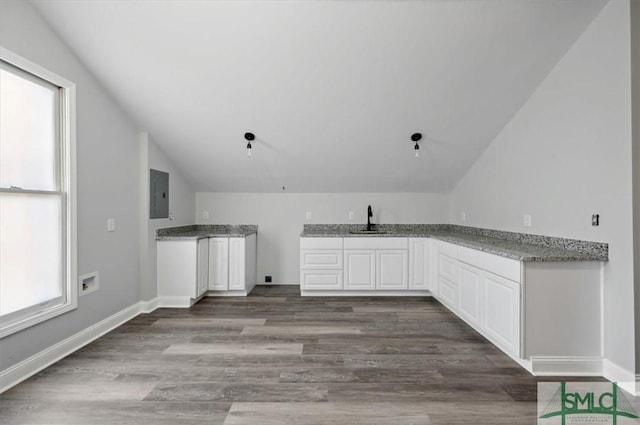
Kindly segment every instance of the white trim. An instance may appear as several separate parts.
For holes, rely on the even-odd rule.
[[[287,283],[263,282],[259,282],[255,283],[255,286],[289,286],[287,285],[296,286],[300,286],[300,283],[297,282],[293,283]]]
[[[58,343],[0,372],[0,394],[37,373],[107,333],[126,322],[137,316],[141,311],[142,303],[137,303],[124,309],[81,331]]]
[[[636,375],[632,372],[605,358],[602,365],[602,376],[613,382],[617,382],[619,386],[628,392],[634,395],[640,395],[639,389],[640,389],[638,384],[640,375]]]
[[[189,308],[199,300],[199,298],[195,300],[190,298],[189,296],[163,296],[153,299],[157,300],[157,304],[156,308]]]
[[[160,301],[158,297],[157,297],[147,301],[140,301],[140,312],[145,314],[153,312],[155,309],[159,308]]]
[[[353,290],[337,290],[332,291],[324,290],[301,290],[301,296],[312,296],[316,297],[329,296],[355,296],[353,297],[364,296],[370,297],[373,296],[382,296],[403,297],[412,296],[410,297],[421,296],[432,296],[431,292],[427,290],[400,290],[396,291],[390,290],[369,290],[365,291]]]
[[[63,267],[64,271],[66,299],[64,303],[53,307],[4,324],[0,322],[0,339],[19,331],[78,308],[78,302],[77,222],[77,189],[76,150],[76,84],[45,68],[22,57],[6,48],[0,47],[0,59],[5,62],[25,72],[36,76],[60,88],[60,98],[61,104],[60,117],[61,121],[59,147],[59,163],[60,169],[65,170],[62,174],[63,178],[60,182],[63,204],[63,215],[62,232],[64,260]]]
[[[209,290],[205,295],[207,297],[246,297],[248,293],[247,292],[246,290],[242,290],[220,291],[213,291]]]
[[[531,373],[536,376],[601,376],[602,370],[603,359],[599,357],[573,357],[531,356]]]

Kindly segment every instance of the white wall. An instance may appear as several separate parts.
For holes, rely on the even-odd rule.
[[[138,281],[138,194],[138,132],[117,105],[33,9],[29,2],[13,0],[2,0],[0,7],[0,39],[2,46],[76,83],[77,89],[78,252],[78,275],[100,271],[100,290],[80,298],[78,309],[0,340],[0,371],[5,369],[139,301]],[[116,218],[117,232],[106,233],[106,220],[111,217]]]
[[[632,205],[630,47],[630,0],[612,0],[607,5],[462,179],[451,194],[451,222],[461,224],[460,213],[467,212],[466,225],[607,242],[610,249],[610,259],[604,270],[605,357],[629,371],[634,371],[634,315]],[[591,213],[600,213],[601,227],[590,227]],[[523,214],[532,214],[532,228],[522,227]]]
[[[155,235],[157,229],[162,228],[194,224],[195,208],[195,192],[192,184],[172,162],[147,133],[140,133],[140,180],[141,184],[140,209],[141,226],[140,253],[140,300],[151,300],[157,296],[157,255]],[[169,173],[169,212],[173,219],[149,219],[149,168]]]
[[[303,224],[324,223],[367,223],[367,206],[371,204],[373,212],[373,222],[386,224],[409,223],[446,223],[448,219],[448,200],[446,196],[437,194],[411,193],[388,194],[384,193],[299,193],[267,194],[243,193],[196,193],[196,223],[201,224],[258,224],[258,260],[257,268],[258,282],[264,282],[264,275],[273,275],[273,283],[299,283],[299,236],[303,228]],[[348,221],[348,211],[355,211],[355,220]],[[209,211],[209,220],[203,220],[203,210]],[[306,211],[312,212],[312,220],[306,220]]]
[[[634,265],[636,320],[635,319],[636,339],[636,374],[640,374],[640,2],[634,0],[631,4],[631,52],[632,66],[631,70],[632,82],[632,108],[633,159],[633,193],[634,203],[633,207],[634,213]]]

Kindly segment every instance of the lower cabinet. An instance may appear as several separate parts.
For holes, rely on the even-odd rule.
[[[516,358],[520,358],[521,338],[520,334],[521,318],[521,283],[505,277],[519,280],[521,263],[516,260],[512,260],[444,242],[437,241],[435,245],[437,252],[438,300],[444,305],[508,354]]]
[[[165,299],[169,306],[190,306],[190,299],[197,299],[207,291],[208,262],[208,244],[207,239],[194,240],[157,241],[157,268],[158,296]]]
[[[250,235],[246,237],[223,237],[209,238],[209,260],[208,289],[211,291],[238,291],[247,292],[251,290],[255,284],[256,280],[256,242],[255,235]]]
[[[160,305],[164,307],[188,307],[209,290],[218,293],[232,290],[234,295],[247,295],[256,283],[256,235],[252,234],[245,237],[223,237],[177,240],[157,240],[157,272],[158,294]]]

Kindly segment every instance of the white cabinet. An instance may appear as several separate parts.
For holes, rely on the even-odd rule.
[[[229,274],[229,259],[228,238],[209,238],[209,264],[208,289],[221,291],[228,290]]]
[[[209,245],[207,239],[201,239],[197,241],[197,289],[196,296],[199,297],[203,295],[207,291],[208,283],[208,251]]]
[[[245,276],[245,238],[229,238],[229,290],[245,290],[246,285]]]
[[[357,295],[361,293],[369,295],[396,293],[400,295],[408,290],[419,291],[427,291],[432,284],[432,275],[430,241],[426,238],[415,238],[413,260],[409,259],[409,240],[405,237],[309,237],[300,239],[300,279],[302,295],[319,294],[323,291],[342,291],[346,294]],[[411,276],[410,261],[414,271]],[[413,280],[410,286],[410,275]]]
[[[221,295],[230,294],[247,295],[255,285],[256,281],[256,235],[252,234],[245,237],[218,237],[209,239],[209,265],[208,288],[214,294]]]
[[[343,290],[343,259],[342,238],[317,238],[301,238],[300,245],[300,282],[302,291]]]
[[[409,290],[430,290],[434,295],[436,292],[437,282],[434,275],[435,269],[433,262],[433,257],[434,251],[431,240],[427,238],[409,238]]]
[[[452,311],[457,311],[458,296],[458,292],[457,283],[449,280],[439,275],[438,280],[438,300],[448,307]]]
[[[344,290],[375,290],[376,284],[375,250],[344,250]]]
[[[498,346],[507,352],[517,357],[520,356],[520,284],[488,272],[483,272],[483,290],[482,327],[487,337]]]
[[[460,316],[470,324],[477,328],[481,326],[482,320],[481,314],[482,308],[482,293],[483,275],[482,270],[464,263],[460,263],[458,277],[458,312]]]
[[[188,307],[198,298],[206,292],[208,268],[208,245],[206,239],[197,240],[193,239],[190,240],[179,240],[157,241],[157,267],[158,297],[163,300],[164,307]]]
[[[407,250],[377,250],[375,259],[376,261],[376,283],[375,288],[382,290],[404,290],[408,289],[408,254]]]

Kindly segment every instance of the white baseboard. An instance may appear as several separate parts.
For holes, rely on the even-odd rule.
[[[157,297],[147,301],[141,301],[140,304],[140,313],[150,313],[152,312],[159,307],[160,299]]]
[[[563,357],[531,356],[531,373],[537,376],[602,376],[602,369],[603,359],[599,357]]]
[[[208,297],[246,297],[247,295],[247,291],[208,291],[205,296]]]
[[[162,296],[156,298],[157,301],[156,308],[188,308],[192,306],[196,302],[200,299],[194,300],[187,296]]]
[[[635,375],[633,372],[626,369],[611,361],[604,359],[602,369],[602,376],[613,382],[617,382],[619,387],[623,388],[626,391],[633,395],[640,396],[640,375]]]
[[[409,296],[413,297],[418,296],[432,296],[431,292],[426,290],[424,291],[417,291],[401,290],[397,291],[379,290],[366,291],[342,290],[333,291],[329,290],[301,290],[301,296],[312,296],[317,297],[330,296],[335,297],[344,296],[353,297],[364,296],[368,297],[377,296],[405,297]]]
[[[254,285],[259,286],[278,286],[285,285],[300,286],[300,283],[296,282],[294,283],[282,283],[268,282],[270,283],[262,282],[258,282]]]
[[[11,367],[0,372],[0,394],[72,353],[140,314],[141,310],[143,306],[143,302],[139,302],[114,314],[91,326],[52,346],[22,361]]]

